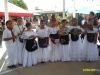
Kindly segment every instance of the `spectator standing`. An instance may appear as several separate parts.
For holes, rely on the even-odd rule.
[[[3,30],[2,23],[0,21],[0,47],[2,47],[2,40]]]

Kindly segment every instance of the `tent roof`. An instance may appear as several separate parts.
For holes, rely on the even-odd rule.
[[[78,13],[89,14],[90,10],[91,11],[93,10],[86,8],[88,7],[82,7],[75,13]]]
[[[100,5],[97,5],[89,7],[91,9],[95,10],[100,11]]]
[[[27,16],[25,17],[29,16],[33,16],[33,13],[23,9],[13,4],[8,2],[8,8],[9,16],[23,16],[21,17]],[[4,16],[5,8],[4,10],[5,5],[4,7],[4,1],[2,0],[1,1],[0,7],[3,9],[0,9],[0,16]]]
[[[96,13],[98,13],[98,11],[90,9],[87,7],[81,7],[80,9],[76,11],[76,13],[89,14],[91,10],[92,11]]]

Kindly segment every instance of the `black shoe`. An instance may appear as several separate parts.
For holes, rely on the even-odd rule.
[[[92,61],[88,61],[86,62],[90,62]]]
[[[45,62],[40,62],[43,63]]]
[[[17,66],[13,65],[11,66],[14,68]]]
[[[7,66],[7,68],[11,68],[10,69],[14,67],[12,66]]]
[[[19,63],[18,65],[21,66],[23,65]]]

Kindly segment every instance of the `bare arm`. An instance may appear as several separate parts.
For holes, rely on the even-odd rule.
[[[4,38],[3,37],[4,41],[8,41],[12,39],[12,37],[8,38]]]
[[[8,41],[16,38],[16,36],[12,36],[14,37],[4,38],[3,39],[4,41]]]

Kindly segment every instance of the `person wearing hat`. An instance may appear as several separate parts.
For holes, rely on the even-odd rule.
[[[27,30],[23,32],[22,37],[25,41],[24,45],[25,43],[23,50],[23,67],[28,67],[34,65],[38,64],[37,63],[37,52],[38,46],[37,45],[37,41],[35,40],[37,36],[36,32],[33,30],[32,31],[32,27],[31,23],[27,23],[26,26]]]
[[[36,31],[38,35],[38,47],[39,45],[38,52],[38,62],[44,63],[42,62],[48,62],[50,58],[50,51],[48,45],[49,47],[49,34],[48,27],[45,26],[45,20],[42,19],[40,22],[40,27],[37,27]]]
[[[70,53],[71,61],[81,61],[81,54],[83,45],[81,39],[80,35],[81,33],[81,27],[77,24],[77,20],[78,19],[74,18],[72,20],[72,24],[73,25],[69,26],[70,34],[70,46],[69,50],[70,48]]]
[[[58,35],[59,27],[56,26],[56,19],[54,18],[53,17],[50,21],[49,33],[50,35],[50,60],[51,62],[58,61],[60,60],[59,53],[59,36]]]

